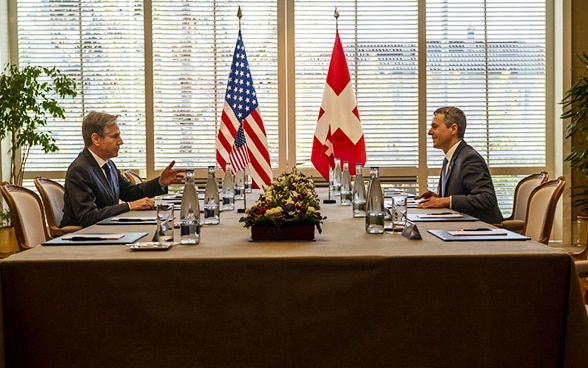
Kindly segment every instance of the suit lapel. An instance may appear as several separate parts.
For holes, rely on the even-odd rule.
[[[100,191],[105,199],[112,204],[117,204],[119,200],[119,195],[113,188],[108,181],[106,177],[102,168],[98,164],[92,155],[86,147],[84,150],[88,162],[91,164],[92,172],[96,179],[102,187]],[[115,175],[113,175],[116,187],[118,191],[118,177]],[[116,168],[111,161],[111,170],[116,170]]]
[[[448,163],[447,159],[444,159],[443,163],[441,179],[441,196],[446,197],[449,192],[448,184],[450,179],[455,162],[456,158],[458,157],[460,152],[466,144],[464,140],[462,140],[456,149],[450,161]]]

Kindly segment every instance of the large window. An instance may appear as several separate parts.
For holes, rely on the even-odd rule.
[[[80,93],[77,99],[67,102],[68,120],[51,122],[49,130],[53,131],[61,152],[48,156],[36,151],[31,154],[28,177],[49,172],[59,178],[81,148],[80,120],[90,110],[105,110],[119,115],[125,144],[117,162],[120,167],[139,169],[143,175],[154,175],[173,158],[182,166],[203,169],[215,161],[215,143],[230,65],[240,26],[267,134],[272,165],[276,173],[293,163],[311,172],[310,151],[335,35],[338,28],[346,54],[366,141],[368,165],[379,165],[386,177],[415,178],[421,187],[435,188],[443,153],[433,149],[426,134],[434,109],[449,104],[463,107],[468,117],[467,139],[486,159],[492,169],[504,214],[509,214],[513,185],[519,178],[546,168],[546,69],[548,12],[546,0],[345,0],[335,1],[294,0],[192,1],[135,0],[121,1],[89,1],[9,0],[17,4],[18,57],[21,64],[55,65],[77,81]],[[238,5],[242,7],[243,19],[237,19]],[[333,16],[336,6],[340,15],[337,21]]]

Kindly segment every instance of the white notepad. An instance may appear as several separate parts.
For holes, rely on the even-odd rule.
[[[417,217],[422,218],[464,218],[463,214],[457,213],[429,213],[427,214],[417,214]]]
[[[120,217],[115,217],[111,218],[111,221],[130,222],[149,221],[154,221],[157,219],[154,217],[144,217],[124,216],[118,216]]]
[[[487,230],[463,230],[447,231],[447,233],[453,236],[477,236],[500,235],[507,235],[507,231],[499,229],[491,229]]]
[[[63,240],[116,240],[122,238],[125,234],[117,233],[78,233],[80,234],[73,233],[75,234],[67,235],[62,237]]]

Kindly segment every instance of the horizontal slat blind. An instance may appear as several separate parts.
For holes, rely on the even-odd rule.
[[[55,66],[77,82],[78,97],[64,101],[63,106],[68,110],[65,121],[50,120],[48,130],[52,131],[60,151],[47,157],[39,148],[32,149],[27,170],[43,171],[64,170],[83,147],[81,132],[81,122],[84,115],[91,110],[104,111],[118,115],[124,144],[116,161],[120,167],[145,167],[144,145],[145,139],[143,21],[142,1],[63,1],[57,2],[18,0],[19,63],[24,64]]]
[[[298,165],[310,168],[310,152],[335,36],[335,6],[339,12],[338,28],[346,54],[366,141],[368,165],[397,168],[418,167],[419,157],[426,155],[427,167],[440,167],[442,154],[428,143],[426,152],[419,152],[418,140],[427,131],[419,128],[419,122],[429,122],[436,107],[450,104],[462,107],[469,118],[466,138],[486,159],[492,168],[529,167],[545,168],[546,0],[490,0],[482,1],[426,0],[426,17],[418,18],[419,0],[369,1],[352,0],[332,1],[293,0],[294,9],[287,7],[286,12],[294,16],[294,26],[285,29],[294,32],[295,50],[288,65],[295,65],[295,99],[296,118],[285,125],[296,124],[296,136],[287,137],[287,145],[295,145]],[[161,169],[173,158],[181,166],[202,168],[215,162],[215,144],[229,71],[239,27],[237,7],[242,6],[241,28],[266,130],[273,168],[278,169],[278,134],[287,134],[287,130],[278,132],[278,107],[287,109],[287,100],[278,102],[277,93],[277,0],[230,2],[208,0],[198,1],[80,1],[15,0],[17,5],[19,58],[21,64],[54,65],[75,79],[80,93],[76,99],[64,102],[69,114],[64,121],[50,121],[50,127],[61,149],[58,154],[45,155],[36,150],[31,153],[28,170],[39,172],[64,170],[82,148],[81,119],[90,110],[102,110],[119,115],[125,144],[117,161],[119,166],[144,169],[147,162],[145,144],[146,124],[153,124],[155,147],[155,170]],[[143,3],[152,6],[152,18],[153,60],[145,61],[144,42],[145,38]],[[503,206],[508,207],[512,185],[520,176],[497,176],[495,182]],[[154,121],[145,122],[145,100],[152,93]],[[418,50],[426,49],[426,69],[418,70]],[[145,90],[145,73],[153,73],[154,90]],[[426,98],[419,101],[418,86],[425,78],[427,89]],[[425,31],[427,41],[419,44],[418,29]],[[426,106],[427,117],[416,114],[421,106]],[[434,178],[428,181],[431,188],[437,185]],[[152,70],[145,70],[145,64],[154,66]]]
[[[338,28],[345,51],[352,81],[357,98],[358,108],[365,137],[367,153],[367,165],[416,167],[418,160],[418,107],[417,32],[418,24],[416,0],[408,1],[341,1],[337,2],[295,1],[296,79],[296,102],[297,162],[310,167],[310,152],[335,37],[336,24],[333,16],[336,4],[339,13]]]
[[[156,169],[162,169],[174,158],[180,166],[202,168],[215,163],[216,138],[231,64],[239,28],[238,5],[242,10],[241,29],[248,59],[259,102],[261,114],[268,137],[268,143],[273,166],[277,165],[278,126],[277,121],[277,13],[275,1],[242,1],[238,3],[217,1],[173,1],[153,0],[153,10],[155,145],[155,157]]]
[[[513,1],[495,0],[463,2],[464,1],[427,1],[427,110],[431,114],[438,107],[448,105],[459,105],[467,115],[468,123],[465,139],[483,155],[491,167],[545,166],[545,90],[546,24],[545,1]],[[440,165],[441,154],[431,146],[429,141],[429,165]]]

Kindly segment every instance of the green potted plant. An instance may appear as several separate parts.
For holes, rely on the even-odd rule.
[[[563,111],[561,115],[561,119],[569,119],[566,137],[571,140],[571,150],[569,155],[565,159],[575,173],[573,176],[572,197],[574,205],[574,210],[580,223],[580,230],[579,239],[583,243],[586,237],[586,229],[588,221],[588,54],[585,52],[576,56],[582,64],[580,68],[573,68],[581,71],[577,76],[577,80],[565,93],[561,102],[563,106]]]
[[[75,82],[55,68],[28,65],[19,69],[18,65],[7,63],[0,78],[0,140],[9,138],[10,172],[10,183],[18,185],[22,185],[24,170],[32,146],[40,146],[45,153],[56,152],[58,148],[50,131],[40,129],[46,126],[49,117],[65,119],[65,111],[60,105],[56,98],[75,97],[77,93],[75,89]]]
[[[19,251],[18,244],[16,239],[16,235],[14,229],[11,225],[11,220],[10,211],[6,209],[7,210],[0,210],[0,258],[4,258]]]

